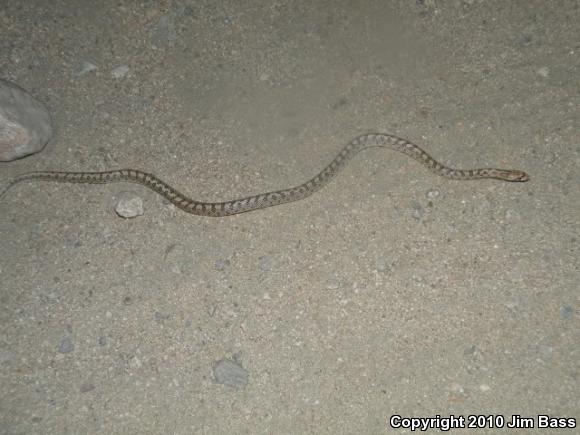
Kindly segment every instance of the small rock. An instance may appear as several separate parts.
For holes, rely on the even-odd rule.
[[[128,362],[128,366],[133,369],[137,369],[141,368],[143,364],[141,360],[138,357],[133,355],[133,356],[130,357]]]
[[[74,350],[74,344],[72,340],[68,337],[66,337],[60,340],[57,350],[58,352],[63,354],[73,352]]]
[[[115,207],[115,211],[120,217],[127,218],[134,218],[140,216],[144,214],[143,203],[142,199],[134,194],[130,192],[122,192],[119,196],[119,198]]]
[[[15,354],[7,350],[4,350],[0,349],[0,365],[6,364],[7,363],[15,359]]]
[[[571,306],[565,305],[564,305],[560,307],[560,314],[563,319],[568,319],[572,318],[574,314],[574,310]]]
[[[79,390],[82,393],[86,393],[91,391],[95,389],[95,385],[91,383],[86,382],[86,383],[81,384]]]
[[[532,41],[532,36],[528,34],[524,34],[520,36],[519,41],[520,44],[525,46],[529,45]]]
[[[243,386],[247,385],[249,376],[247,371],[236,362],[228,359],[222,359],[214,364],[213,371],[216,382],[231,386]]]
[[[541,77],[546,78],[548,77],[549,73],[549,68],[547,67],[541,67],[536,71]]]
[[[546,344],[543,344],[539,346],[538,351],[541,356],[544,360],[550,359],[554,354],[554,347]]]
[[[52,137],[53,130],[49,113],[44,104],[35,99],[26,91],[13,83],[0,79],[0,161],[11,161],[42,150]]]
[[[464,352],[463,352],[465,356],[473,356],[475,355],[477,351],[477,347],[474,345],[472,345],[464,350]]]
[[[271,257],[267,256],[263,256],[259,258],[259,266],[262,271],[271,271],[273,267],[273,261]]]
[[[456,383],[452,383],[449,388],[450,390],[454,392],[463,394],[465,391],[463,385]]]
[[[438,190],[432,189],[426,192],[428,193],[426,194],[427,198],[432,199],[433,199],[439,196],[440,194],[440,192]]]
[[[87,61],[83,61],[81,65],[76,74],[78,76],[82,76],[90,72],[97,70],[99,68],[94,64],[92,63]]]
[[[415,202],[413,202],[412,207],[413,211],[412,212],[412,216],[415,220],[419,221],[423,218],[424,214],[424,209],[419,203]]]
[[[390,270],[390,268],[388,264],[387,265],[387,260],[383,257],[378,257],[375,261],[375,270],[379,272],[385,272]]]
[[[171,315],[169,314],[164,314],[158,311],[155,311],[154,314],[154,319],[158,322],[162,322],[162,321],[170,319]]]
[[[227,259],[218,259],[215,263],[215,269],[219,271],[223,271],[230,265],[230,261]]]
[[[130,68],[126,65],[122,65],[110,71],[113,78],[118,79],[125,77],[129,72]]]
[[[175,16],[172,14],[166,14],[161,17],[158,21],[154,29],[153,42],[156,46],[161,46],[167,43],[175,41],[178,37],[176,29]]]
[[[334,278],[333,278],[329,280],[328,279],[326,286],[327,289],[331,290],[335,290],[339,288],[340,286],[340,282],[338,279]]]
[[[180,244],[171,244],[166,248],[164,256],[164,260],[169,266],[171,271],[177,274],[181,274],[183,270],[183,266],[187,267],[188,261],[186,260],[187,256],[185,247]]]

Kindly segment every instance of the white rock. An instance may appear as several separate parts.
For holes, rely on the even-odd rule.
[[[129,67],[125,65],[122,65],[112,70],[111,74],[115,79],[119,79],[125,77],[129,72]]]
[[[0,79],[0,161],[11,161],[42,150],[52,137],[53,130],[49,113],[44,104],[32,97],[28,92],[11,82]]]
[[[115,211],[120,217],[127,218],[134,218],[140,216],[144,214],[143,203],[142,199],[134,194],[130,192],[122,192],[119,196],[119,198],[115,207]]]
[[[543,77],[546,78],[549,76],[549,72],[550,72],[548,67],[542,67],[537,70],[537,74],[538,74]]]
[[[80,67],[77,72],[77,76],[82,76],[90,72],[97,70],[99,68],[94,64],[92,63],[87,61],[83,61]]]

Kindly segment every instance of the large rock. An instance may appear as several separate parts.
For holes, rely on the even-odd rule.
[[[0,79],[0,161],[11,161],[42,150],[51,138],[53,131],[50,116],[44,104],[36,100],[23,89],[13,83]]]

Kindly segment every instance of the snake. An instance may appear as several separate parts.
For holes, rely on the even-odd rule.
[[[124,182],[136,183],[145,186],[163,197],[178,208],[193,215],[213,217],[223,217],[266,208],[304,199],[326,186],[346,165],[358,152],[368,148],[379,147],[386,148],[403,153],[417,161],[434,173],[447,179],[458,180],[494,179],[510,182],[525,182],[529,180],[529,175],[521,170],[489,168],[471,169],[455,169],[444,165],[433,158],[419,146],[405,139],[387,133],[367,133],[352,139],[336,156],[331,162],[314,177],[297,186],[222,202],[205,202],[192,199],[152,174],[134,169],[124,169],[101,172],[81,172],[39,171],[23,173],[8,181],[0,191],[0,199],[4,196],[8,190],[18,183],[35,180],[68,183],[101,184]]]

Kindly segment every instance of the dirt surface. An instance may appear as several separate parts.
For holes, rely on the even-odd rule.
[[[154,193],[135,185],[86,186],[27,183],[14,187],[0,203],[0,433],[5,434],[222,434],[391,433],[390,416],[514,415],[537,418],[537,414],[580,419],[580,218],[580,100],[580,3],[576,1],[209,1],[5,1],[0,9],[0,73],[47,104],[57,133],[42,153],[0,166],[0,181],[30,170],[105,170],[129,167],[154,173],[199,200],[224,200],[298,184],[322,169],[348,140],[365,131],[389,132],[412,140],[446,163],[467,168],[493,166],[526,170],[532,181],[512,184],[495,181],[457,182],[436,177],[404,155],[375,148],[360,154],[327,188],[306,200],[224,219],[195,217],[181,212]],[[117,199],[128,191],[144,200],[143,216],[121,219],[114,210]]]

